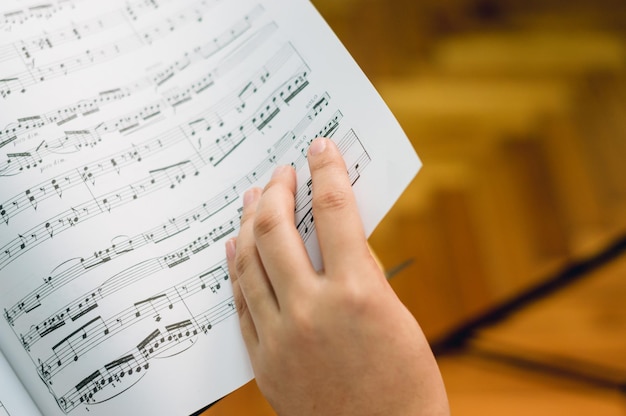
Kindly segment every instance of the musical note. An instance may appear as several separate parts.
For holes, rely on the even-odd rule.
[[[80,397],[80,401],[89,403],[92,402],[93,395],[98,392],[102,388],[99,386],[103,383],[99,382],[103,379],[101,372],[97,370],[77,384],[75,387],[78,392],[82,392],[86,390]]]
[[[0,207],[0,216],[5,223],[6,224],[8,225],[9,221],[9,216],[7,215],[6,208],[5,210],[1,204]]]
[[[48,376],[53,377],[69,365],[78,361],[82,355],[99,345],[106,339],[111,337],[123,330],[125,325],[129,325],[131,321],[137,322],[151,317],[158,324],[163,318],[162,311],[172,311],[175,304],[202,292],[203,288],[203,278],[211,274],[216,281],[221,271],[224,280],[228,279],[224,263],[223,263],[209,271],[188,279],[180,285],[171,288],[164,292],[137,302],[132,306],[104,321],[101,316],[94,318],[55,344],[52,348],[53,355],[42,361],[51,367]],[[31,331],[23,337],[29,340],[29,347],[41,338],[39,331]],[[156,334],[145,339],[138,347],[141,352],[156,336]],[[180,301],[173,302],[170,298],[176,295],[180,296]],[[184,296],[179,295],[183,287],[188,288]],[[217,293],[218,288],[214,285],[212,293]],[[170,328],[166,327],[167,332],[172,332]],[[124,321],[127,324],[119,324]]]
[[[148,231],[130,238],[124,237],[115,237],[111,247],[95,252],[92,256],[78,259],[74,262],[68,262],[58,267],[58,271],[54,272],[48,277],[44,279],[44,284],[12,306],[9,310],[5,310],[5,317],[11,324],[23,314],[40,306],[43,299],[61,287],[79,277],[85,272],[148,244],[157,244],[165,240],[168,235],[167,226],[172,223],[168,220],[168,223],[155,227]],[[184,223],[186,228],[193,222],[202,222],[209,219],[237,200],[239,196],[234,188],[217,195],[210,200],[181,215],[176,221]],[[213,241],[210,234],[198,238],[188,245],[193,255],[204,249],[208,247]],[[233,220],[229,220],[227,224],[232,226]],[[98,293],[103,294],[102,289]]]
[[[199,279],[201,280],[201,284],[200,288],[204,289],[208,286],[213,293],[217,293],[217,291],[221,289],[220,279],[228,280],[228,272],[221,265],[207,272],[200,274]],[[207,284],[207,280],[211,282]]]
[[[0,94],[4,99],[11,94],[15,87],[9,87],[19,85],[18,92],[25,93],[28,87],[95,66],[140,49],[146,42],[150,44],[156,40],[169,35],[184,24],[197,22],[198,6],[181,11],[176,14],[174,19],[167,19],[134,35],[119,40],[111,43],[55,62],[51,64],[36,67],[13,75],[0,81],[0,86],[3,81],[8,85],[4,88],[0,88]],[[246,26],[240,30],[246,31],[250,26],[245,19]],[[78,31],[73,28],[72,32],[78,36]],[[229,42],[236,37],[228,37]],[[52,43],[48,38],[49,46],[52,47]],[[208,4],[200,2],[200,6]],[[255,15],[254,11],[251,15]]]
[[[26,93],[26,86],[23,80],[18,76],[10,76],[12,77],[0,79],[0,95],[2,98],[6,98],[10,96],[14,92]]]
[[[149,364],[144,361],[138,361],[132,353],[104,365],[104,367],[108,375],[108,383],[112,384],[114,381],[119,383],[124,376],[133,374],[133,372],[139,373],[143,370],[147,370],[149,368]]]
[[[84,350],[88,348],[85,344],[90,342],[89,338],[104,336],[108,335],[109,331],[108,327],[100,316],[98,316],[80,327],[57,343],[51,349],[56,361],[56,367],[59,368],[71,361],[77,362]],[[54,376],[54,373],[49,374]]]
[[[309,208],[304,215],[301,220],[297,223],[296,227],[304,242],[306,242],[312,233],[314,229],[314,221],[313,212],[312,208]]]
[[[55,31],[47,32],[45,34],[22,39],[18,42],[11,44],[0,46],[0,62],[18,58],[29,60],[33,57],[33,51],[41,51],[51,49],[57,46],[77,41],[88,36],[101,33],[107,30],[126,23],[123,9],[116,11],[91,19],[78,22],[64,27]],[[134,4],[143,4],[143,1],[135,1]]]
[[[47,335],[60,328],[66,324],[64,314],[59,314],[50,319],[46,320],[44,323],[43,328],[39,328],[38,326],[35,328],[38,332],[40,337],[43,337]]]
[[[159,329],[156,329],[137,345],[137,348],[144,358],[148,359],[159,347],[158,338],[161,337],[161,333]]]
[[[9,144],[17,139],[17,136],[15,135],[12,136],[0,142],[0,148],[5,146],[5,145]],[[4,133],[7,134],[8,134],[9,129],[4,131],[8,133]],[[0,92],[1,94],[1,90]]]
[[[174,341],[178,342],[185,338],[189,338],[190,336],[194,336],[198,334],[197,330],[190,319],[186,319],[186,320],[172,324],[166,326],[167,336],[168,341]]]
[[[29,235],[34,236],[31,240],[36,240],[32,246],[36,246],[42,241],[73,226],[77,223],[99,215],[102,210],[110,212],[116,208],[138,199],[135,189],[143,189],[143,194],[146,195],[165,188],[173,189],[176,185],[190,176],[196,176],[200,172],[196,166],[201,166],[207,158],[214,165],[218,164],[236,148],[241,142],[226,141],[207,148],[195,155],[188,160],[150,171],[148,177],[133,183],[127,188],[117,190],[95,198],[83,204],[73,207],[69,210],[48,220],[47,224],[55,224],[56,229],[55,234],[51,234],[48,227],[41,224],[29,230]],[[83,183],[94,186],[96,182],[96,176],[92,171],[93,166],[104,173],[116,170],[114,166],[110,166],[104,161],[85,166],[81,171],[66,176],[66,178],[79,177]],[[48,185],[44,184],[38,192],[29,189],[25,193],[25,197],[14,198],[12,208],[13,213],[21,211],[19,207],[19,201],[26,199],[35,210],[38,206],[39,200],[47,198],[45,190]],[[21,251],[16,252],[12,249],[17,245],[15,241],[9,243],[3,247],[5,255],[0,255],[0,270],[24,252],[26,241],[22,236],[22,241],[20,245]],[[123,153],[120,157],[127,160],[126,164],[136,161],[140,161],[142,157],[134,146],[130,151]],[[172,180],[169,172],[173,167],[179,171]],[[217,161],[214,156],[207,156],[216,151],[222,154]],[[248,130],[253,129],[251,120],[245,124]],[[154,139],[150,142],[154,143],[158,139]],[[69,184],[72,179],[66,179]],[[144,146],[149,151],[150,147]]]
[[[83,183],[88,181],[95,186],[95,176],[91,171],[94,167],[101,167],[101,176],[113,172],[120,173],[121,168],[135,162],[142,162],[136,145],[132,149],[110,158],[108,162],[103,160],[83,168],[83,172],[78,173]],[[211,153],[218,152],[219,158],[213,155],[201,156],[201,160],[195,160],[195,164],[204,164],[207,158],[215,165],[219,163],[235,149],[241,142],[247,138],[248,131],[251,131],[251,127],[244,125],[235,133],[229,133],[217,139],[215,145],[203,153]],[[147,156],[156,155],[169,146],[173,146],[183,140],[180,130],[176,128],[143,143],[141,147]],[[83,146],[81,142],[92,145],[102,141],[100,135],[89,130],[79,130],[75,131],[66,131],[66,136],[61,146],[71,143],[78,148]],[[200,118],[189,123],[190,130],[183,127],[183,133],[195,136],[198,122],[205,123],[216,116],[212,109],[199,114]],[[44,150],[53,151],[43,141],[37,148],[38,155]],[[102,123],[99,129],[103,133],[107,132],[109,123]],[[283,63],[274,59],[279,56],[285,57],[285,50],[281,50],[273,59],[279,64]],[[144,108],[134,116],[135,120],[148,110]],[[65,175],[69,183],[74,175]],[[217,108],[224,107],[223,101],[216,105]],[[159,107],[153,105],[148,108],[152,110]],[[9,216],[13,216],[17,212],[8,212]],[[115,126],[119,127],[119,122],[115,122]],[[208,131],[210,126],[203,128]],[[45,184],[41,189],[46,189]],[[55,190],[59,189],[57,184]]]
[[[115,132],[126,133],[137,129],[154,117],[162,113],[162,108],[165,102],[157,101],[122,117],[103,122],[88,129],[65,131],[65,137],[58,139],[58,145],[51,146],[43,141],[35,150],[38,160],[31,164],[35,166],[42,163],[42,155],[76,151],[84,147],[92,147],[103,141],[103,134],[110,134]],[[94,98],[69,108],[57,110],[55,114],[48,114],[44,116],[34,116],[24,119],[20,119],[18,126],[11,128],[6,128],[4,134],[17,134],[6,140],[6,144],[16,139],[21,132],[28,131],[54,121],[60,125],[75,119],[79,111],[83,111],[83,115],[88,114],[96,108],[96,102],[108,101],[112,94],[114,99],[120,99],[130,95],[129,88],[122,93],[118,89],[100,93],[100,99]],[[289,46],[283,47],[265,66],[263,71],[267,76],[267,68],[276,69],[285,64],[293,55],[293,49]],[[200,81],[194,82],[185,88],[186,101],[190,100],[192,91],[207,78],[213,79],[211,73]],[[4,176],[12,175],[16,173],[11,167],[9,160],[3,168],[0,164],[0,173]],[[227,66],[241,60],[236,57],[232,57],[219,67]],[[231,99],[227,98],[219,103],[216,108],[228,107]],[[120,169],[115,158],[112,159],[115,171],[119,173]],[[215,113],[208,110],[205,114],[209,118],[215,117]],[[169,102],[174,98],[168,97],[168,104],[172,106],[177,103]],[[234,105],[229,109],[234,110],[240,108]],[[160,137],[157,141],[163,146]],[[26,121],[32,121],[32,125],[27,124]],[[18,172],[24,169],[20,166]],[[27,153],[21,156],[29,156]],[[60,120],[61,116],[66,118]]]
[[[140,301],[134,304],[136,311],[135,316],[137,317],[141,316],[141,311],[144,310],[149,304],[149,309],[152,309],[156,314],[155,319],[158,323],[161,319],[159,312],[159,306],[162,304],[167,305],[169,309],[173,309],[173,305],[166,293]]]
[[[113,279],[107,282],[91,293],[85,294],[53,314],[40,323],[32,326],[22,337],[28,343],[22,342],[27,350],[45,336],[64,325],[67,317],[73,322],[95,310],[98,306],[98,300],[102,301],[107,297],[116,293],[131,284],[135,283],[164,267],[159,265],[158,258],[152,261],[147,261],[135,268],[131,268],[119,274]],[[105,324],[107,330],[105,335],[115,335],[116,329],[109,332],[108,327],[114,327],[114,323],[128,322],[132,319],[140,318],[148,312],[155,313],[146,316],[153,316],[157,322],[161,320],[160,312],[167,309],[172,310],[174,303],[169,299],[175,297],[178,288],[172,288],[165,292],[137,302],[131,307],[113,318],[107,320]],[[205,288],[207,284],[203,280],[209,273],[215,280],[220,273],[227,280],[225,264],[221,263],[210,271],[200,274],[200,279],[204,282],[198,283],[195,277],[187,280],[181,286],[186,286],[186,295],[191,296]],[[18,309],[24,309],[24,305],[19,305]],[[9,311],[4,311],[8,318]],[[47,330],[55,325],[55,329]],[[13,315],[12,319],[14,323],[15,316]],[[61,321],[65,322],[56,326]]]
[[[4,13],[2,20],[0,20],[1,25],[10,28],[14,25],[23,24],[32,19],[49,19],[55,15],[70,8],[74,8],[76,3],[80,0],[58,0],[56,1],[48,0],[48,3],[44,3],[31,6],[24,9],[15,10]]]
[[[75,392],[68,397],[63,397],[62,402],[66,404],[65,409],[67,411],[71,410],[77,403],[93,404],[99,403],[107,400],[114,396],[122,393],[127,390],[140,381],[144,374],[149,368],[149,363],[144,360],[138,360],[134,354],[128,354],[120,358],[114,360],[107,364],[101,369],[95,371],[78,383],[75,387]]]
[[[179,354],[192,346],[193,342],[184,344],[180,341],[193,339],[201,333],[208,335],[213,327],[236,314],[233,298],[229,298],[200,313],[194,318],[175,322],[164,327],[164,332],[157,328],[153,330],[132,350],[91,373],[77,383],[75,387],[62,396],[62,403],[66,403],[66,411],[70,411],[80,403],[97,403],[105,400],[115,394],[119,394],[131,387],[140,380],[143,372],[149,369],[151,360],[160,357],[169,357]],[[139,352],[139,359],[134,353]],[[103,392],[109,390],[108,394]]]

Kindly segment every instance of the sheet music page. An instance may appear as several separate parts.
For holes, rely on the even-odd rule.
[[[313,137],[330,136],[343,152],[368,235],[392,205],[420,167],[418,158],[386,106],[307,0],[7,0],[0,7],[0,230],[0,347],[44,415],[189,414],[231,392],[253,377],[240,334],[224,255],[225,240],[237,235],[244,190],[265,185],[275,165],[292,163],[298,174],[296,223],[316,267],[321,267],[310,201],[311,182],[305,154]]]
[[[32,399],[26,391],[2,353],[0,351],[0,416],[16,416],[25,415],[40,416],[41,414]]]

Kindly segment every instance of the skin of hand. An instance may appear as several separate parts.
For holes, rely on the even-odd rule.
[[[226,242],[226,251],[241,328],[259,388],[279,416],[387,415],[449,415],[448,401],[438,367],[427,342],[417,322],[397,297],[370,253],[343,159],[332,141],[322,138],[313,141],[308,154],[313,186],[313,210],[324,267],[323,271],[315,272],[294,222],[296,172],[289,166],[278,167],[264,190],[256,188],[246,192],[239,236]]]

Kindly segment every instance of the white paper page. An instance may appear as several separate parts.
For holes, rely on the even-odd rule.
[[[305,156],[310,140],[319,135],[331,137],[343,152],[363,216],[365,232],[370,233],[416,173],[420,162],[388,109],[309,3],[304,0],[107,0],[60,0],[49,2],[3,1],[0,11],[0,308],[0,347],[18,370],[18,375],[45,415],[189,414],[244,384],[253,376],[240,335],[225,260],[223,242],[237,233],[243,191],[253,186],[264,186],[275,165],[292,164],[298,171],[296,222],[315,265],[321,266],[310,204],[310,179]]]
[[[37,416],[41,414],[32,399],[28,394],[8,363],[0,351],[0,416]]]

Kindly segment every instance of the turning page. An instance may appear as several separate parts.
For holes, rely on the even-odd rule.
[[[311,183],[305,155],[312,138],[323,135],[335,141],[344,155],[368,235],[418,171],[419,160],[389,110],[309,2],[305,0],[8,0],[0,5],[0,332],[0,347],[44,415],[189,414],[229,393],[253,377],[239,330],[224,253],[226,239],[237,235],[243,194],[251,186],[264,186],[276,165],[291,164],[298,173],[296,224],[316,267],[321,267],[311,206]]]

